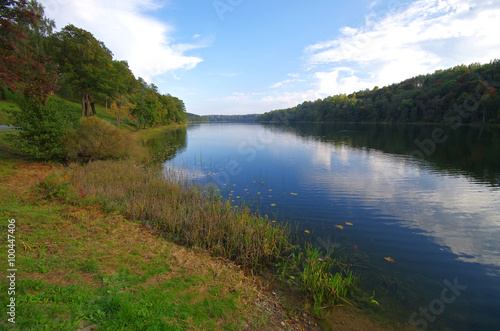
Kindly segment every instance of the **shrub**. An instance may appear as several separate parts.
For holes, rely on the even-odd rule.
[[[65,152],[60,140],[60,138],[68,128],[74,127],[78,123],[77,114],[65,101],[54,98],[50,98],[46,105],[38,105],[32,101],[24,98],[18,98],[17,100],[20,109],[12,109],[10,112],[14,125],[18,130],[18,134],[15,138],[14,145],[21,151],[36,158],[45,160],[54,159],[60,159],[64,158]]]
[[[128,153],[128,148],[135,143],[129,136],[111,124],[94,116],[80,119],[80,125],[77,129],[69,128],[62,138],[62,142],[64,146],[67,158],[75,160],[86,161],[92,160],[115,159],[125,157]]]
[[[68,173],[64,172],[55,172],[48,175],[41,184],[40,187],[44,190],[47,197],[52,198],[59,198],[64,200],[68,202],[74,202],[78,200],[78,192],[76,188],[69,182],[69,177]]]

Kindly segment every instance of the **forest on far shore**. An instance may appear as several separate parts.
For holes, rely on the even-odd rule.
[[[395,123],[416,122],[459,124],[500,124],[500,98],[497,91],[500,86],[500,60],[496,59],[487,64],[460,65],[446,70],[438,70],[432,74],[422,75],[408,79],[402,82],[379,88],[368,89],[347,95],[343,94],[332,96],[314,101],[306,101],[292,108],[271,111],[259,116],[258,122],[374,122],[391,122]]]

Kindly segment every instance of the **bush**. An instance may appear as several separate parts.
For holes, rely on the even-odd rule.
[[[76,188],[69,182],[69,177],[68,173],[62,172],[56,172],[48,175],[41,184],[40,187],[44,190],[47,197],[50,198],[59,198],[64,200],[68,202],[74,202],[78,200],[78,192]]]
[[[65,157],[65,152],[60,140],[60,137],[70,128],[75,126],[78,122],[78,113],[73,110],[65,101],[54,98],[50,98],[46,105],[38,105],[30,100],[23,98],[17,98],[20,110],[14,109],[10,111],[14,126],[17,127],[19,133],[15,138],[14,145],[21,151],[36,158],[45,160],[54,159],[61,159]]]
[[[128,153],[128,148],[136,143],[129,136],[111,124],[94,116],[91,117],[81,118],[79,127],[75,129],[69,129],[62,138],[63,143],[67,158],[74,160],[86,161],[104,159],[115,159],[125,157]]]

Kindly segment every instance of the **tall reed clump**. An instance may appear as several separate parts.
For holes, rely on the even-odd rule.
[[[179,244],[200,247],[214,255],[230,259],[242,265],[254,268],[261,267],[272,261],[278,261],[292,248],[289,228],[270,222],[267,217],[254,216],[246,208],[234,208],[228,201],[224,201],[214,192],[210,193],[195,187],[185,187],[165,177],[159,169],[136,165],[131,161],[95,161],[74,169],[71,178],[73,185],[79,188],[82,195],[104,201],[108,208],[116,208],[124,212],[132,219],[147,222]]]
[[[292,253],[288,258],[282,260],[281,267],[279,274],[281,280],[307,294],[313,299],[313,309],[318,316],[322,315],[325,308],[329,306],[337,304],[346,297],[349,291],[354,284],[355,279],[351,271],[349,271],[346,265],[342,263],[337,259],[332,251],[323,252],[318,248],[308,244],[296,252]]]

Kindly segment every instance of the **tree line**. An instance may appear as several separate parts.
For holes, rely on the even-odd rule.
[[[96,158],[118,157],[127,154],[128,139],[117,128],[91,115],[96,115],[96,104],[105,105],[106,111],[115,117],[117,127],[124,120],[138,122],[138,130],[142,127],[186,122],[186,109],[183,101],[169,94],[161,94],[156,86],[134,76],[127,62],[114,59],[112,53],[103,42],[96,39],[90,32],[70,24],[55,33],[55,22],[45,16],[43,6],[35,0],[0,0],[0,98],[16,101],[20,110],[11,110],[12,121],[18,130],[13,140],[19,150],[38,158],[49,159],[77,158],[86,160]],[[76,101],[82,105],[78,111],[74,105],[64,100]]]
[[[256,122],[260,115],[256,114],[242,115],[199,115],[187,113],[187,121],[190,122],[204,123],[213,122],[232,122],[247,123],[251,123]]]
[[[118,127],[124,117],[138,122],[141,127],[173,123],[184,123],[186,119],[186,109],[183,101],[169,94],[162,95],[154,84],[149,84],[142,78],[136,79],[129,67],[127,61],[120,61],[113,58],[113,54],[102,41],[97,40],[90,32],[70,24],[63,28],[58,32],[54,32],[55,24],[52,19],[45,17],[43,6],[35,0],[0,0],[0,78],[0,89],[5,99],[7,91],[21,93],[35,103],[45,105],[49,97],[55,94],[64,99],[81,102],[81,112],[82,118],[96,113],[95,104],[99,103],[106,106],[107,111],[115,116]]]
[[[487,64],[460,65],[446,70],[438,70],[432,74],[422,75],[408,79],[400,83],[381,88],[377,87],[349,94],[341,94],[314,101],[307,101],[292,108],[276,110],[261,115],[258,120],[262,122],[388,122],[396,123],[415,122],[459,124],[500,124],[500,99],[497,90],[500,85],[500,60],[496,59]]]

